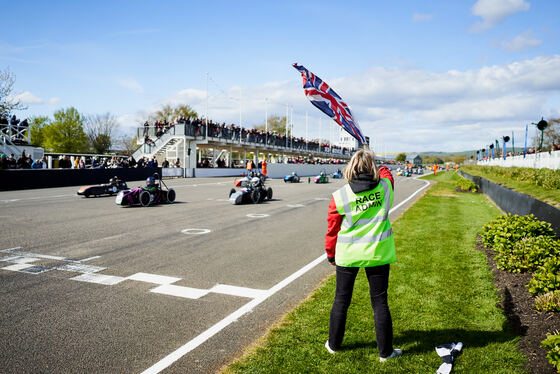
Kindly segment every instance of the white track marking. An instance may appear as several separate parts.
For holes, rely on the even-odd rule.
[[[84,262],[99,258],[102,256],[91,256],[93,257],[84,258],[86,259],[79,260],[76,262]]]
[[[252,311],[257,306],[279,291],[326,259],[326,253],[319,257],[280,282],[268,290],[261,296],[254,299],[212,326],[147,369],[140,374],[155,374],[162,371],[191,351],[199,346],[244,315]],[[414,196],[423,189],[429,185],[429,181],[424,181],[428,183],[416,191],[408,198],[390,210],[391,213],[405,202],[410,200]]]
[[[66,195],[56,195],[46,196],[32,197],[26,198],[10,199],[0,200],[0,202],[7,203],[21,201],[35,200],[42,199],[57,198],[73,196],[78,196],[73,194],[68,194]]]
[[[0,268],[0,269],[4,270],[15,271],[20,271],[34,266],[35,265],[27,264],[15,264],[9,266]]]
[[[328,198],[322,197],[319,197],[315,198],[315,200],[331,200]]]
[[[269,216],[269,214],[259,214],[253,213],[255,214],[247,214],[247,217],[252,218],[264,218]]]
[[[429,183],[431,182],[424,180],[421,180],[426,184],[417,190],[406,199],[395,206],[390,210],[390,214],[408,201],[422,190],[431,184]]]
[[[56,268],[58,270],[73,272],[86,273],[95,273],[107,269],[104,267],[94,266],[76,263],[67,263]]]
[[[126,279],[144,282],[149,283],[164,285],[165,284],[170,284],[178,281],[182,278],[178,278],[160,275],[140,272],[132,275],[126,278]]]
[[[268,291],[264,290],[256,289],[226,285],[218,284],[208,291],[210,292],[224,294],[228,295],[244,297],[251,298],[256,298],[264,295]]]
[[[40,259],[36,258],[23,256],[10,256],[8,257],[4,257],[0,258],[0,261],[7,262],[9,262],[19,264],[25,264],[37,261]]]
[[[288,207],[295,208],[305,207],[305,205],[301,204],[287,204]]]
[[[121,277],[108,275],[91,273],[87,273],[69,279],[73,280],[90,283],[100,284],[107,285],[115,285],[127,279],[123,277]]]
[[[164,284],[162,285],[150,290],[150,292],[179,297],[193,299],[198,299],[203,296],[209,293],[209,290],[192,288],[188,287],[174,285],[168,284]]]
[[[192,235],[198,235],[210,233],[212,231],[209,229],[196,229],[192,228],[194,229],[185,229],[181,231],[183,234]]]

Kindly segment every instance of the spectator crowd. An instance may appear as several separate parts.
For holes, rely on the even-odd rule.
[[[255,129],[247,129],[234,124],[218,123],[208,120],[208,137],[231,140],[239,142],[263,144],[279,147],[284,147],[296,150],[350,155],[354,150],[319,142],[319,140],[311,140],[307,141],[302,137],[296,137],[272,131],[263,131]],[[152,127],[147,120],[144,124],[143,135],[145,144],[152,145],[164,134],[170,131],[176,124],[185,125],[185,134],[189,136],[198,137],[205,137],[206,133],[206,127],[205,120],[200,118],[190,118],[180,117],[170,122],[164,122],[156,121]]]

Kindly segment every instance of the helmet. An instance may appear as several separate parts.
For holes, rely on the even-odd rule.
[[[116,176],[112,178],[109,180],[109,182],[111,185],[116,185],[118,180],[119,179]]]
[[[155,184],[155,178],[152,176],[151,176],[146,179],[146,184],[147,186],[151,186],[151,185]]]
[[[260,178],[256,177],[254,177],[251,179],[251,183],[253,187],[257,187],[260,183]]]

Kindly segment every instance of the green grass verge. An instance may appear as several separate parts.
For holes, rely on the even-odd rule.
[[[393,225],[397,249],[397,262],[391,266],[389,301],[394,326],[394,346],[404,350],[403,357],[381,364],[375,340],[373,314],[369,301],[368,284],[363,270],[358,274],[351,306],[348,313],[347,328],[342,350],[331,356],[324,347],[328,334],[329,315],[334,295],[335,277],[331,276],[303,303],[290,313],[262,339],[237,361],[223,371],[227,373],[425,373],[434,373],[442,361],[435,351],[435,345],[451,341],[462,341],[465,349],[454,366],[454,373],[525,373],[523,366],[525,359],[518,351],[518,337],[509,331],[506,319],[496,305],[499,301],[484,253],[475,250],[476,236],[482,225],[501,214],[482,194],[461,194],[455,192],[456,172],[448,172],[424,178],[439,181]]]
[[[554,188],[550,188],[548,189],[535,184],[533,180],[517,180],[493,173],[492,170],[499,167],[494,167],[471,165],[461,166],[461,170],[471,175],[479,176],[513,190],[522,193],[529,195],[537,199],[547,203],[560,209],[560,189]],[[521,171],[527,168],[505,168],[512,171],[517,170]]]

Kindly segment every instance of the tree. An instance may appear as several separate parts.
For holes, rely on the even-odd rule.
[[[465,155],[458,155],[454,157],[453,157],[452,161],[456,164],[461,164],[465,161],[466,157]]]
[[[268,117],[267,124],[268,131],[274,132],[274,131],[280,134],[285,134],[286,130],[286,117],[281,117],[276,115],[272,115]],[[258,125],[254,126],[254,129],[261,131],[265,131],[265,124],[263,123],[262,125]]]
[[[60,109],[54,113],[54,120],[49,124],[44,126],[42,132],[44,136],[44,148],[49,151],[53,152],[68,153],[80,153],[88,151],[88,138],[83,129],[84,118],[75,108],[71,107],[67,109]]]
[[[112,132],[117,129],[118,125],[116,117],[109,113],[104,113],[106,114],[88,116],[85,120],[84,125],[84,129],[89,141],[91,148],[94,153],[102,154],[108,151],[113,143]]]
[[[400,153],[396,156],[395,161],[400,162],[405,162],[406,160],[406,154],[404,153]]]
[[[29,127],[31,143],[35,145],[40,147],[44,147],[44,143],[45,139],[43,131],[44,127],[50,123],[50,119],[46,116],[35,116],[37,117],[32,117],[28,120],[29,124]]]
[[[122,149],[126,155],[131,155],[140,147],[137,143],[137,136],[124,135],[118,139],[117,145],[121,151]]]
[[[161,109],[150,115],[150,120],[155,121],[166,122],[170,122],[177,117],[194,118],[198,117],[198,113],[187,104],[180,104],[174,107],[166,103]]]
[[[28,109],[17,99],[12,96],[13,85],[15,82],[15,76],[7,69],[4,70],[0,70],[0,116],[8,117],[9,114],[14,110],[21,110]]]

